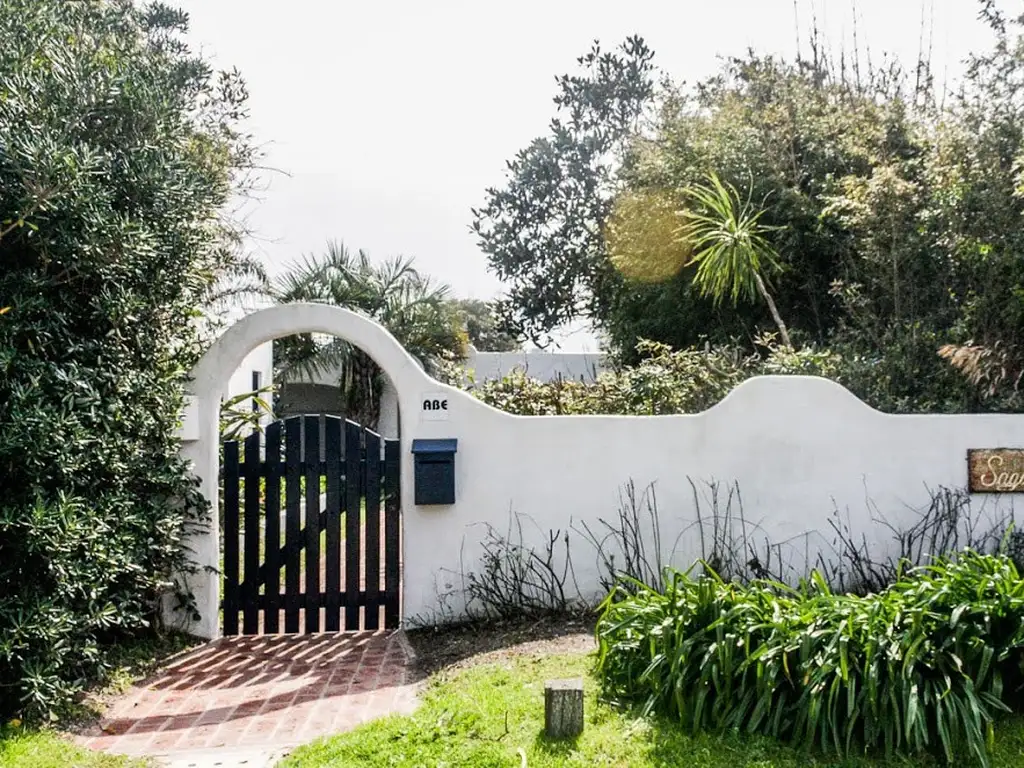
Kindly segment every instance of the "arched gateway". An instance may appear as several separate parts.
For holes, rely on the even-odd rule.
[[[389,332],[379,325],[353,312],[325,304],[296,303],[271,307],[246,316],[231,327],[212,345],[193,370],[190,395],[182,423],[182,454],[191,462],[201,490],[214,512],[208,526],[192,535],[188,543],[196,567],[194,572],[180,577],[195,598],[195,615],[166,605],[165,618],[168,623],[203,638],[217,638],[220,634],[221,578],[220,523],[218,514],[220,461],[219,417],[221,400],[229,378],[251,351],[260,345],[277,338],[302,333],[321,333],[336,336],[357,346],[370,355],[389,377],[397,392],[401,419],[416,411],[416,404],[422,392],[442,386],[427,375]],[[281,560],[275,548],[265,546],[267,530],[262,532],[265,550],[276,568],[274,576],[259,582],[247,579],[240,592],[229,589],[235,600],[241,599],[245,606],[236,603],[227,607],[235,609],[234,620],[227,616],[226,622],[230,632],[237,619],[239,608],[248,607],[245,617],[246,631],[252,631],[255,606],[263,598],[257,594],[269,584],[276,587],[280,568],[286,558],[294,557],[298,579],[298,553],[290,545],[302,546],[319,560],[320,529],[298,532],[299,517],[296,510],[293,519],[289,516],[284,527],[292,529],[282,533],[275,522],[268,523],[269,533],[282,536]],[[381,474],[388,474],[392,487],[392,499],[385,512],[396,514],[401,502],[411,497],[411,480],[403,475],[398,483],[401,448],[397,443],[388,449],[388,473],[369,460],[380,444],[373,435],[369,435],[363,465],[370,468],[361,472],[364,488],[372,490],[385,482]],[[341,423],[326,428],[328,452],[334,451],[331,458],[338,456],[337,448],[347,439],[349,449],[344,463],[358,462],[360,431],[349,423],[343,435]],[[350,482],[347,494],[328,479],[328,507],[335,506],[347,495],[345,510],[359,506],[361,495]],[[283,432],[279,423],[268,430],[268,445],[291,437],[293,456],[298,457],[298,430],[286,427]],[[337,611],[339,599],[351,618],[353,594],[338,593],[332,594],[328,594],[325,607]],[[306,460],[308,487],[319,480],[321,463],[330,472],[331,461],[317,462],[316,474],[307,468],[314,464]],[[325,526],[328,545],[337,548],[339,532],[336,522],[335,527]],[[339,564],[336,552],[333,560],[328,556],[328,579],[337,580]],[[319,452],[315,442],[320,430],[306,430],[309,441],[304,447]],[[277,619],[278,597],[274,589],[267,592],[273,612],[275,624]],[[393,604],[387,607],[386,620],[398,620],[396,590]],[[287,631],[297,631],[297,614],[286,613]],[[326,626],[313,627],[307,616],[306,629],[338,629],[337,622],[328,619]],[[317,568],[303,569],[304,581],[319,579]],[[357,516],[347,515],[346,526],[349,536],[355,531]],[[289,501],[298,503],[298,477],[296,473]],[[378,490],[377,497],[369,503],[363,502],[372,517],[380,499]],[[280,474],[268,469],[273,481],[266,487],[282,485]],[[237,541],[238,529],[228,522],[225,532]],[[318,504],[318,488],[304,497],[306,501]],[[402,446],[409,441],[409,428],[400,428]],[[238,544],[227,546],[237,565]],[[258,540],[250,526],[249,539],[243,546]],[[346,588],[353,590],[350,564]],[[280,608],[286,609],[285,594],[281,593]],[[251,484],[248,490],[255,500],[255,485]],[[236,479],[233,488],[226,493],[237,493],[238,484]],[[273,514],[279,514],[272,499],[270,507]],[[332,464],[344,473],[343,465],[336,461]],[[298,472],[297,457],[293,467],[287,471]],[[225,566],[230,585],[231,567]],[[290,599],[293,607],[298,605],[293,594]],[[364,557],[373,566],[374,556]],[[239,467],[235,454],[234,472]],[[265,461],[262,466],[270,468],[271,462]],[[284,472],[287,462],[283,462],[280,471]],[[314,604],[303,600],[303,607]],[[399,554],[395,542],[393,555]],[[290,539],[286,544],[283,537],[287,534]],[[261,571],[267,564],[261,561]]]

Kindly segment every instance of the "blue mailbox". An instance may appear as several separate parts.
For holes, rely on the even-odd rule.
[[[413,439],[412,444],[412,452],[414,456],[414,500],[416,505],[450,505],[455,503],[455,455],[457,451],[457,438],[443,439]]]

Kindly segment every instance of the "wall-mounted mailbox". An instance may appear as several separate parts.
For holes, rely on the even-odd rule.
[[[414,456],[414,500],[416,505],[449,505],[455,503],[455,456],[457,449],[457,440],[453,438],[446,439],[413,439],[412,444],[412,452]]]

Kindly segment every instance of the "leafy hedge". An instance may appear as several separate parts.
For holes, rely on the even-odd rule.
[[[757,374],[777,373],[827,375],[834,370],[833,356],[810,348],[794,351],[775,345],[770,336],[762,339],[768,357],[745,354],[734,348],[672,350],[667,345],[646,341],[639,342],[637,350],[642,357],[641,363],[603,372],[590,382],[565,379],[544,382],[531,378],[528,371],[516,369],[502,378],[476,383],[471,379],[463,383],[474,396],[499,409],[519,415],[573,415],[596,414],[629,415],[656,415],[699,412],[716,404],[743,380]],[[459,383],[461,378],[456,365],[444,375],[448,381]]]
[[[608,694],[623,701],[644,701],[647,708],[674,716],[689,730],[736,730],[765,734],[846,756],[858,751],[939,752],[949,761],[969,756],[986,765],[995,716],[1018,706],[1024,656],[1024,583],[1009,558],[966,552],[958,558],[911,570],[885,591],[863,597],[833,594],[817,573],[797,591],[769,581],[745,586],[723,581],[712,573],[696,578],[677,572],[670,573],[662,592],[635,582],[621,585],[603,604],[597,628],[599,643],[598,670]]]
[[[916,398],[905,397],[906,378],[923,377],[929,370],[938,338],[922,333],[921,343],[890,358],[879,355],[870,358],[848,347],[821,348],[809,345],[795,350],[777,344],[772,333],[757,338],[758,352],[752,354],[734,346],[713,346],[675,350],[664,344],[642,340],[635,349],[640,362],[630,365],[619,364],[588,382],[566,379],[544,382],[531,378],[528,371],[516,369],[500,379],[476,382],[450,361],[440,377],[497,408],[518,415],[652,415],[697,413],[717,404],[740,382],[757,375],[808,375],[825,377],[841,384],[871,406],[888,413],[962,412],[976,410],[1015,410],[1013,399],[988,398],[983,403],[968,399],[962,377],[950,368],[944,377],[929,374],[928,385]]]
[[[140,9],[125,1],[5,0],[0,11],[0,303],[0,385],[0,717],[17,711],[36,716],[51,712],[104,667],[104,649],[153,626],[159,597],[171,588],[170,573],[185,562],[181,536],[204,510],[178,453],[175,431],[186,374],[202,347],[198,310],[233,261],[228,228],[217,215],[236,187],[235,170],[247,162],[247,143],[234,129],[246,94],[236,76],[217,77],[181,43],[185,15],[156,4]]]

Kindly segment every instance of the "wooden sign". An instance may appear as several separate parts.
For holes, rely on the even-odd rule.
[[[1001,449],[973,449],[968,451],[969,489],[971,493],[1024,493],[1024,449],[999,448]]]

